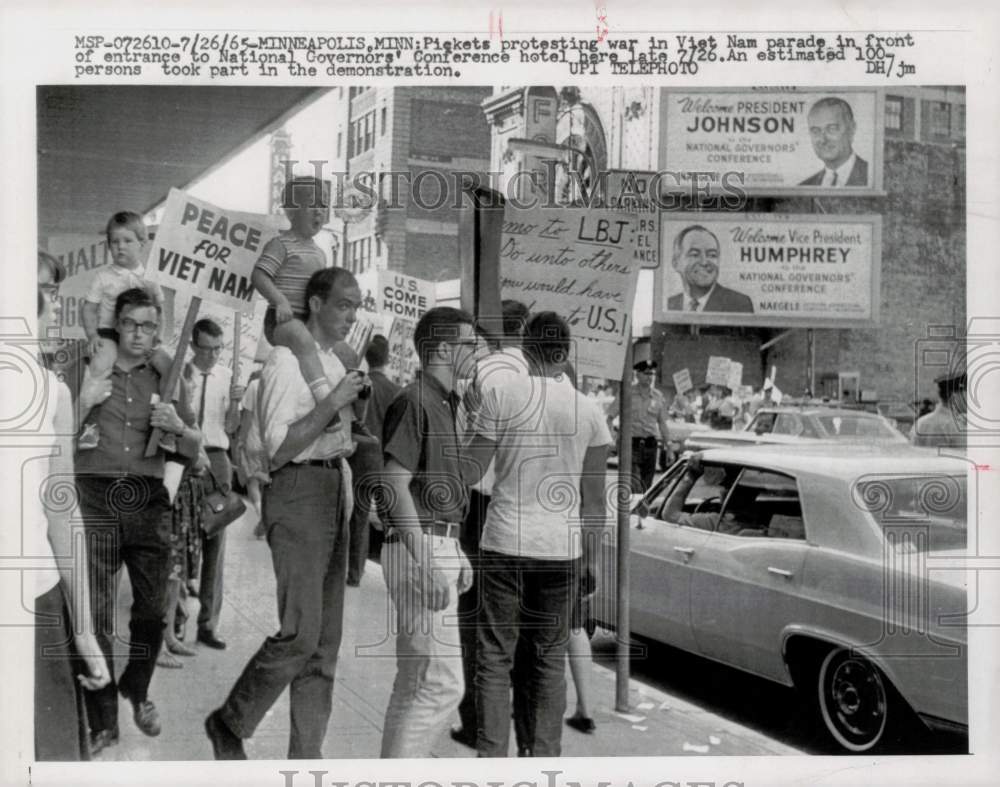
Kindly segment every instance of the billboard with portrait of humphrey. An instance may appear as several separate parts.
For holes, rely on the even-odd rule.
[[[661,99],[662,169],[673,174],[661,182],[664,188],[688,189],[693,181],[717,194],[738,189],[751,196],[853,196],[882,194],[883,140],[883,92],[876,88],[853,88],[806,89],[786,88],[700,89],[671,89],[663,91]]]
[[[876,215],[757,214],[705,213],[663,213],[661,221],[661,265],[654,273],[654,320],[671,323],[769,327],[870,327],[878,323],[881,233],[881,217]]]

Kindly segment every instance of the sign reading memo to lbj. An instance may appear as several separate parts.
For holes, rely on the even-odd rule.
[[[517,209],[507,203],[500,252],[501,297],[521,301],[533,314],[550,309],[568,321],[574,343],[571,355],[578,376],[587,375],[617,380],[621,378],[627,342],[631,340],[630,319],[640,264],[632,254],[639,217],[616,212],[586,209]]]
[[[880,274],[881,216],[798,214],[664,213],[661,220],[661,265],[654,273],[654,319],[668,323],[787,327],[870,327],[878,322]]]

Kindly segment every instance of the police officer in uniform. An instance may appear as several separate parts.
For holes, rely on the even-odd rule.
[[[654,385],[657,366],[655,362],[643,361],[634,365],[636,380],[631,387],[632,405],[632,491],[638,493],[645,492],[651,484],[656,468],[658,440],[665,445],[668,439],[668,431],[666,419],[668,406],[664,396]]]
[[[964,366],[947,372],[935,379],[938,389],[939,402],[931,412],[918,418],[911,433],[911,440],[916,446],[966,448],[966,371]]]

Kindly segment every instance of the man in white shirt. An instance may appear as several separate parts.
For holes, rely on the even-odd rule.
[[[536,756],[559,756],[566,699],[565,662],[571,607],[580,582],[585,596],[596,588],[599,536],[605,520],[604,489],[607,450],[611,439],[603,414],[591,400],[566,382],[564,371],[570,345],[570,331],[564,320],[553,312],[541,312],[528,321],[522,346],[530,374],[508,374],[502,386],[489,386],[473,419],[475,435],[469,447],[470,455],[483,466],[495,458],[496,477],[480,544],[482,598],[479,617],[476,684],[478,724],[477,751],[482,758],[508,755],[512,669],[526,703],[522,725],[532,733],[531,749],[521,754]]]
[[[229,434],[236,431],[239,421],[239,403],[245,389],[241,386],[232,384],[232,374],[230,369],[217,363],[224,344],[223,330],[211,319],[204,318],[195,322],[191,342],[194,358],[185,366],[184,377],[188,395],[211,467],[211,474],[202,479],[207,493],[212,490],[216,481],[225,493],[232,485],[232,466],[228,456]],[[202,533],[202,561],[199,588],[200,608],[197,623],[197,642],[214,649],[225,649],[226,643],[216,635],[223,594],[223,566],[226,534],[224,529],[211,538]]]
[[[280,631],[267,638],[245,667],[222,706],[209,715],[204,724],[216,759],[246,759],[241,739],[249,737],[285,688],[290,690],[291,727],[288,759],[322,759],[321,749],[331,711],[335,669],[342,631],[343,605],[350,537],[347,495],[351,481],[345,458],[353,449],[350,433],[343,429],[324,431],[336,415],[349,420],[351,407],[363,385],[363,374],[346,370],[332,348],[347,337],[362,299],[355,277],[343,268],[327,268],[312,274],[305,292],[307,307],[306,326],[318,346],[320,360],[334,390],[317,404],[291,349],[274,347],[260,377],[260,406],[253,416],[261,420],[265,452],[270,462],[271,484],[264,490],[263,515],[276,578]]]

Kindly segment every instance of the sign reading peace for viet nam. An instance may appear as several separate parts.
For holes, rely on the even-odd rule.
[[[654,273],[654,319],[668,323],[787,327],[871,327],[878,322],[881,234],[881,216],[797,214],[665,213],[661,220],[661,266]]]
[[[501,298],[521,301],[533,313],[550,310],[560,314],[569,324],[576,346],[572,354],[577,374],[621,380],[627,340],[631,341],[629,317],[634,299],[639,267],[633,256],[634,237],[639,219],[635,215],[590,209],[518,209],[507,203],[500,252]]]
[[[226,210],[194,198],[180,190],[171,189],[166,202],[162,219],[146,263],[146,278],[173,289],[182,297],[197,296],[235,310],[245,310],[253,301],[254,291],[251,281],[252,270],[265,244],[275,232],[263,216]]]
[[[664,134],[663,174],[672,176],[659,182],[660,189],[689,190],[693,181],[716,193],[735,193],[734,188],[753,195],[855,195],[882,191],[883,93],[879,88],[746,88],[742,89],[667,89],[661,107],[661,122]]]

